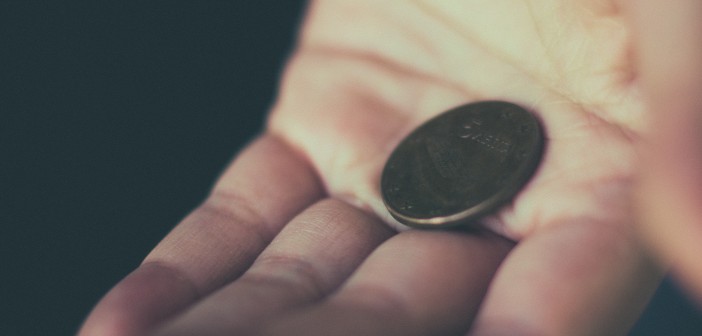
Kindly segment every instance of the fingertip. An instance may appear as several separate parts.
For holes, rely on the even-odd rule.
[[[104,296],[89,315],[80,329],[78,336],[133,336],[142,335],[195,300],[198,296],[193,285],[175,270],[167,266],[155,263],[142,265],[126,277]]]

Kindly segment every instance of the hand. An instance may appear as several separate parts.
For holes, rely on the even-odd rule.
[[[313,2],[295,54],[287,68],[266,132],[241,153],[220,179],[209,198],[169,234],[133,273],[118,284],[97,306],[82,328],[81,335],[138,335],[154,330],[160,335],[270,334],[360,334],[364,335],[461,334],[470,329],[477,334],[542,334],[557,335],[622,334],[632,324],[660,279],[660,272],[650,261],[637,236],[632,194],[649,113],[639,90],[639,67],[632,59],[636,29],[627,9],[611,1],[370,1],[331,1]],[[544,159],[536,176],[510,206],[484,221],[485,226],[499,235],[483,232],[466,233],[405,230],[388,216],[379,197],[378,176],[391,150],[407,133],[429,117],[460,104],[488,98],[517,102],[537,112],[545,125],[548,141]]]

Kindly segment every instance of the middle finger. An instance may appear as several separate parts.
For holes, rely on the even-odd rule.
[[[393,234],[386,224],[339,200],[328,199],[318,202],[293,219],[261,254],[251,267],[242,277],[226,286],[187,311],[160,331],[159,335],[203,335],[244,334],[262,320],[323,298],[332,291],[381,243]]]

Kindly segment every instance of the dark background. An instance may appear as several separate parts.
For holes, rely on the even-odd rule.
[[[272,102],[283,63],[290,51],[305,2],[287,1],[161,1],[122,3],[31,1],[0,2],[0,252],[2,273],[0,287],[0,335],[72,335],[96,301],[117,281],[128,273],[176,222],[200,202],[223,167],[241,147],[260,130],[264,115]],[[702,318],[667,280],[631,335],[702,335]]]

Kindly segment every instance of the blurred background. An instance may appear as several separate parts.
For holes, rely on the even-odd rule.
[[[139,264],[142,258],[179,220],[203,199],[216,177],[236,152],[261,129],[265,114],[273,100],[280,71],[292,48],[305,1],[190,1],[108,2],[1,1],[0,7],[0,251],[2,274],[0,286],[0,335],[74,335],[84,316],[108,289]],[[702,335],[702,315],[680,293],[673,283],[666,279],[631,335]]]

